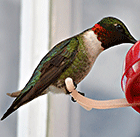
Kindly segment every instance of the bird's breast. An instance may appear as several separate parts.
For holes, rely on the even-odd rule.
[[[84,33],[83,34],[83,41],[86,48],[85,47],[87,55],[89,60],[90,60],[91,63],[94,63],[97,57],[104,49],[101,45],[101,42],[97,39],[97,35],[93,32],[95,31],[90,30]]]

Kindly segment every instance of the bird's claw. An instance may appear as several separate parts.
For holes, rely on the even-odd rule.
[[[77,93],[79,93],[84,96],[85,96],[85,93],[77,91],[79,92]],[[76,101],[72,96],[71,99],[73,102],[77,102]]]
[[[65,85],[65,89],[67,94],[71,94],[71,92],[69,92],[69,91],[66,87]],[[73,84],[76,90],[77,87],[77,84],[73,81]],[[79,92],[78,90],[78,94],[79,93],[84,96],[85,96],[85,93]],[[71,99],[73,102],[77,102],[76,101],[72,96]]]
[[[73,83],[75,87],[75,90],[77,88],[77,84],[73,81]]]
[[[71,91],[70,93],[66,87],[65,85],[66,94],[71,94]],[[73,81],[73,84],[76,90],[77,87],[77,84]]]

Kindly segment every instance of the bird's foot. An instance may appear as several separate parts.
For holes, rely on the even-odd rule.
[[[75,87],[75,90],[77,88],[77,84],[73,81],[73,83]]]
[[[71,94],[71,91],[70,93],[66,87],[65,85],[66,93],[67,94]],[[76,90],[77,87],[77,84],[73,81],[73,84]],[[77,92],[81,94],[81,95],[85,96],[85,93],[79,92],[79,91]],[[71,99],[73,102],[77,102],[76,101],[72,96]]]
[[[79,93],[84,96],[85,96],[85,93],[79,92],[78,90],[78,94]],[[71,99],[73,102],[77,102],[76,101],[72,96]]]
[[[70,93],[66,87],[65,85],[66,94],[71,94],[71,91]],[[77,87],[77,84],[73,81],[73,84],[76,90]]]

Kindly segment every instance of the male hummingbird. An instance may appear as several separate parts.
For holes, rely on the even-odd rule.
[[[86,30],[79,34],[65,40],[59,43],[50,50],[44,57],[40,62],[27,84],[25,86],[19,93],[14,101],[10,107],[6,112],[1,119],[2,120],[6,118],[9,115],[16,110],[21,106],[27,103],[37,97],[47,93],[51,91],[55,93],[63,93],[68,94],[68,92],[65,87],[65,83],[64,82],[67,77],[71,77],[74,81],[77,84],[84,79],[91,69],[98,55],[104,50],[116,45],[123,43],[131,43],[135,44],[137,42],[127,29],[123,22],[116,18],[112,17],[106,17],[97,23],[92,27]]]

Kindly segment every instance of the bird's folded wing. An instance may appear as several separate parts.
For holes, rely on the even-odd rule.
[[[10,107],[6,112],[2,118],[1,121],[21,106],[27,103],[37,97],[40,96],[43,91],[60,76],[65,70],[65,69],[69,67],[75,58],[75,56],[77,52],[79,42],[78,42],[77,38],[71,38],[57,45],[43,58],[35,70],[32,76],[29,81],[23,89],[20,94],[14,101]]]
[[[31,78],[24,88],[21,93],[15,100],[13,103],[13,105],[16,109],[17,108],[26,103],[37,97],[53,82],[65,71],[65,69],[69,67],[75,58],[76,52],[77,54],[78,45],[79,43],[77,38],[72,38],[60,43],[53,48],[41,61],[35,70]]]

